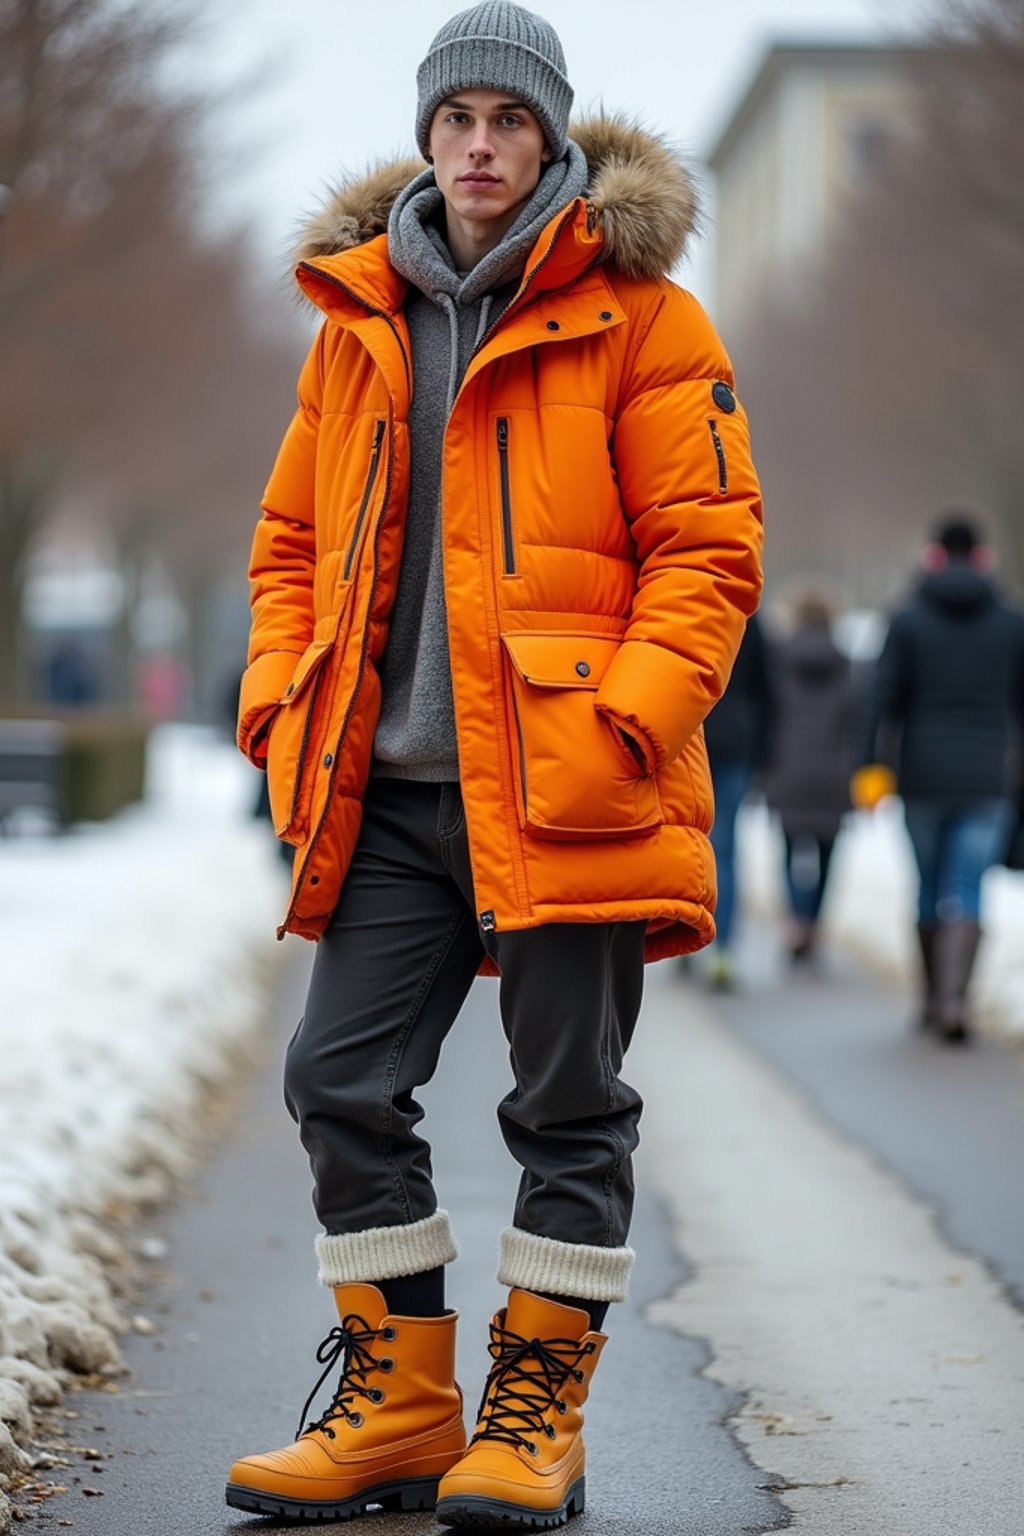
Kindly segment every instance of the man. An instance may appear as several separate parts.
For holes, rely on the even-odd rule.
[[[572,94],[560,41],[544,19],[501,0],[458,14],[439,31],[418,73],[417,142],[429,165],[402,163],[343,186],[305,244],[297,281],[326,318],[299,382],[299,407],[267,488],[251,564],[254,622],[238,725],[241,748],[268,771],[276,831],[296,847],[294,887],[282,929],[320,940],[305,1015],[287,1053],[286,1094],[314,1171],[321,1281],[334,1288],[340,1323],[320,1348],[325,1377],[342,1363],[333,1402],[287,1449],[235,1463],[227,1498],[240,1508],[308,1518],[347,1517],[374,1502],[397,1508],[434,1507],[445,1523],[548,1528],[583,1508],[582,1405],[602,1347],[607,1304],[625,1297],[639,1097],[618,1075],[640,1005],[643,961],[698,948],[712,937],[713,872],[705,838],[713,810],[699,723],[721,691],[759,587],[760,499],[728,360],[699,305],[663,277],[679,257],[694,214],[690,184],[670,150],[620,119],[601,119],[567,133]],[[444,1268],[456,1255],[449,1217],[438,1205],[414,1092],[433,1075],[442,1043],[478,971],[500,972],[500,1007],[517,1085],[498,1109],[504,1138],[523,1170],[512,1225],[502,1233],[499,1278],[511,1291],[491,1330],[492,1366],[468,1451],[453,1372],[455,1314],[445,1309]]]
[[[920,876],[917,927],[925,986],[920,1020],[945,1042],[962,1043],[971,1033],[966,997],[980,938],[980,886],[984,871],[1001,858],[1012,820],[1013,736],[1024,734],[1024,615],[1003,601],[988,573],[990,557],[971,519],[958,515],[944,520],[925,552],[926,572],[911,603],[893,619],[872,680],[859,770],[853,781],[853,801],[865,810],[898,787]],[[885,744],[886,728],[898,730],[898,750]]]

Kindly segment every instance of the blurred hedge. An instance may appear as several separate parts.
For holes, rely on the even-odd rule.
[[[104,711],[66,711],[16,707],[2,712],[10,719],[48,720],[58,724],[62,729],[64,762],[62,822],[102,821],[145,796],[146,754],[150,723],[141,717]]]

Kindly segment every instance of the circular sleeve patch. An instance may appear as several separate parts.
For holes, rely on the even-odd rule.
[[[712,397],[716,406],[725,413],[733,413],[736,409],[737,403],[733,392],[727,383],[723,381],[716,381],[712,388]]]

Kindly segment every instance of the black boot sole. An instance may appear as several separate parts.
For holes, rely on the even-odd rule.
[[[226,1489],[226,1501],[229,1506],[250,1512],[305,1523],[350,1519],[366,1513],[371,1505],[393,1512],[434,1510],[439,1478],[430,1478],[412,1481],[383,1484],[363,1490],[355,1497],[341,1501],[314,1501],[289,1498],[229,1483]]]
[[[572,1516],[583,1513],[585,1502],[585,1478],[580,1478],[570,1489],[566,1499],[558,1508],[547,1511],[537,1510],[503,1500],[473,1495],[444,1497],[436,1504],[436,1517],[440,1523],[451,1526],[461,1526],[482,1529],[537,1531],[555,1528],[564,1525]]]

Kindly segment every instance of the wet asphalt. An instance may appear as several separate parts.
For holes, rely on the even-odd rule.
[[[196,1176],[188,1181],[173,1209],[138,1233],[138,1243],[165,1244],[132,1307],[156,1331],[129,1335],[124,1346],[130,1373],[114,1391],[73,1393],[64,1408],[80,1416],[64,1423],[72,1443],[101,1454],[59,1470],[68,1492],[49,1500],[36,1514],[36,1530],[71,1529],[80,1536],[209,1536],[282,1529],[285,1523],[233,1512],[224,1504],[224,1476],[234,1457],[290,1443],[302,1403],[319,1373],[314,1350],[333,1323],[330,1296],[316,1284],[308,1168],[280,1094],[280,1061],[301,1009],[309,951],[289,940],[292,953],[261,1058]],[[587,1410],[588,1508],[571,1526],[576,1536],[750,1536],[787,1525],[788,1514],[769,1489],[772,1477],[751,1464],[724,1425],[737,1398],[700,1374],[708,1358],[704,1344],[646,1324],[643,1309],[685,1279],[685,1260],[674,1251],[664,1212],[641,1188],[631,1242],[639,1253],[628,1304],[612,1308],[607,1325],[610,1338]],[[517,1176],[498,1135],[494,1107],[511,1082],[496,1010],[496,985],[478,981],[447,1045],[438,1079],[424,1094],[439,1189],[455,1223],[462,1254],[449,1273],[449,1302],[460,1310],[459,1374],[472,1410],[486,1369],[487,1320],[503,1297],[494,1278],[499,1230],[509,1219]],[[348,1529],[398,1536],[436,1536],[441,1530],[431,1514],[376,1513]]]
[[[827,953],[809,967],[792,967],[784,957],[778,936],[766,925],[749,924],[745,931],[736,990],[714,997],[719,1015],[750,1049],[796,1085],[821,1118],[869,1150],[876,1159],[932,1207],[938,1228],[954,1246],[980,1257],[1017,1307],[1024,1307],[1024,1053],[1020,1046],[979,1034],[966,1046],[946,1046],[918,1027],[912,997],[872,980],[843,956]],[[699,968],[687,974],[698,985]]]

